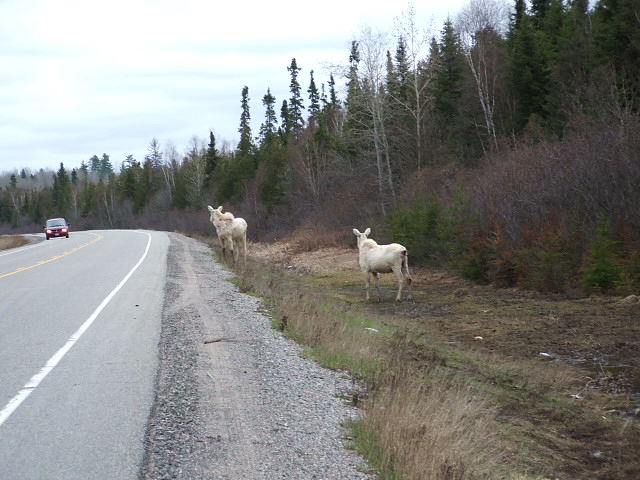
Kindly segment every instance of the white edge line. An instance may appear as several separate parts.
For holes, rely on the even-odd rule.
[[[27,246],[15,248],[3,253],[0,253],[0,256],[6,256],[15,253],[24,251],[33,248],[40,246],[41,241],[38,243]]]
[[[101,312],[124,285],[142,263],[146,257],[149,251],[151,242],[151,235],[146,232],[142,232],[148,236],[148,242],[144,253],[137,263],[103,301],[89,317],[56,353],[46,362],[45,366],[26,383],[16,396],[15,395],[0,412],[0,426],[7,420],[20,405],[39,385],[54,368],[91,325]]]

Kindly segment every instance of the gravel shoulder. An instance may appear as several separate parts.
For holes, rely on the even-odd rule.
[[[340,424],[359,415],[358,410],[345,404],[341,397],[349,396],[354,384],[346,373],[327,370],[299,356],[300,347],[271,328],[269,318],[260,312],[260,300],[240,292],[227,280],[232,274],[214,261],[208,246],[199,241],[171,232],[167,264],[167,282],[159,348],[160,358],[155,402],[150,415],[145,443],[145,457],[140,473],[140,479],[317,479],[330,480],[369,479],[373,477],[360,471],[366,465],[361,457],[346,448],[346,432]]]

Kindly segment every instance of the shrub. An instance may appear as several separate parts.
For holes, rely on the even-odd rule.
[[[464,213],[465,200],[462,192],[459,188],[452,198],[449,206],[445,209],[439,201],[434,200],[427,202],[416,200],[411,204],[397,207],[391,212],[387,219],[389,235],[393,240],[406,246],[411,257],[419,262],[428,262],[442,265],[456,262],[465,250],[467,231]]]
[[[387,229],[394,242],[398,242],[407,247],[410,255],[415,261],[424,262],[439,256],[440,242],[440,232],[442,221],[442,209],[439,202],[435,201],[424,204],[416,200],[411,206],[400,206],[394,209],[387,218]]]
[[[587,292],[591,292],[597,289],[604,293],[608,293],[615,289],[622,279],[623,270],[618,257],[619,249],[619,243],[612,238],[611,232],[607,222],[601,219],[598,225],[595,238],[591,243],[586,255],[582,278],[583,284]]]
[[[533,289],[544,292],[561,292],[566,288],[570,277],[571,268],[569,264],[567,252],[568,238],[565,226],[557,215],[549,215],[546,220],[535,225],[523,234],[525,243],[520,254],[521,275],[518,280],[518,286]]]
[[[471,280],[487,284],[490,280],[489,274],[490,266],[495,257],[495,254],[488,234],[482,229],[478,228],[474,232],[471,239],[468,243],[465,251],[456,262],[456,267],[462,276]]]

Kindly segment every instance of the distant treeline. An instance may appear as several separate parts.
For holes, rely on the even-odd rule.
[[[0,229],[5,233],[33,230],[49,216],[65,215],[78,228],[152,228],[211,234],[206,205],[222,205],[247,219],[251,240],[271,240],[288,236],[297,238],[302,248],[354,241],[349,229],[372,227],[374,239],[406,243],[412,260],[452,267],[474,280],[551,291],[579,290],[627,293],[640,289],[640,14],[636,0],[600,0],[590,7],[588,0],[538,0],[507,5],[493,0],[474,0],[434,36],[426,36],[410,7],[393,33],[382,33],[365,27],[353,39],[346,64],[318,86],[312,70],[304,94],[295,57],[288,67],[290,97],[279,101],[268,90],[261,99],[266,114],[258,132],[252,132],[249,87],[242,88],[239,140],[235,147],[219,146],[212,132],[207,140],[194,136],[182,155],[171,142],[163,146],[154,137],[143,160],[127,157],[115,172],[108,155],[94,156],[78,168],[34,173],[23,170],[0,178]],[[346,82],[344,98],[337,95],[335,77]]]

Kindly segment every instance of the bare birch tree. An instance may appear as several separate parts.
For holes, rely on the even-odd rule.
[[[407,61],[410,67],[409,75],[406,80],[412,94],[408,99],[395,98],[391,99],[402,107],[411,117],[414,127],[413,133],[416,144],[416,160],[418,170],[423,166],[423,143],[424,134],[423,130],[430,106],[430,98],[427,94],[431,83],[432,75],[428,69],[424,68],[429,51],[430,38],[434,35],[430,32],[434,29],[432,25],[426,30],[419,27],[416,20],[416,14],[414,4],[409,4],[408,8],[397,21],[398,36],[403,39],[406,49]]]
[[[176,187],[175,174],[178,168],[178,163],[179,155],[175,144],[170,140],[166,142],[163,154],[162,172],[165,183],[166,184],[170,202],[173,202],[173,193]]]
[[[371,119],[369,131],[375,155],[382,212],[385,214],[386,187],[392,199],[395,204],[396,195],[392,172],[390,156],[385,128],[386,119],[385,98],[386,65],[385,61],[388,48],[388,35],[383,32],[373,32],[369,26],[363,26],[357,40],[360,51],[360,64],[359,73],[361,77],[362,91],[362,103]]]
[[[185,178],[187,189],[187,198],[191,205],[197,205],[202,202],[206,177],[206,162],[205,158],[206,152],[206,142],[202,139],[194,135],[190,140],[185,157]]]
[[[457,18],[456,25],[467,62],[469,66],[476,85],[478,98],[484,117],[484,126],[487,135],[496,150],[498,150],[498,143],[495,122],[496,92],[501,71],[498,64],[500,35],[505,31],[508,22],[509,6],[502,0],[471,0],[468,6],[462,9]],[[486,155],[486,149],[483,141],[482,145]]]

